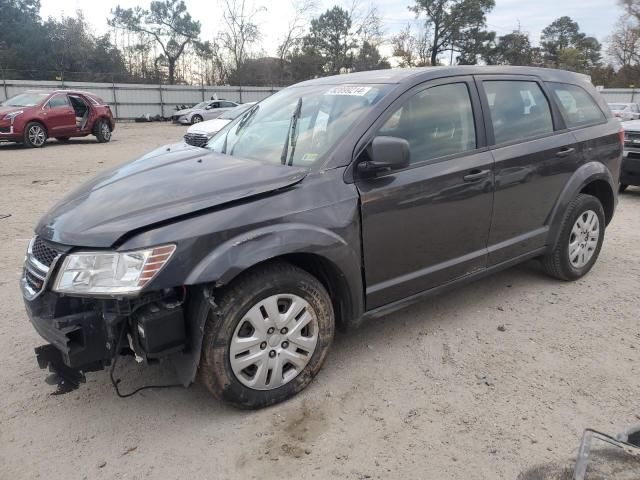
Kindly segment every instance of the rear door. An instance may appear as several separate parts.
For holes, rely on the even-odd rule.
[[[376,136],[393,136],[409,141],[411,156],[409,168],[384,174],[374,178],[358,178],[356,183],[361,199],[363,247],[366,287],[366,306],[370,309],[413,295],[485,268],[487,253],[486,249],[493,199],[492,157],[485,145],[484,130],[476,87],[471,77],[457,77],[418,86],[402,95],[372,127],[363,140],[366,145]],[[367,156],[366,148],[361,155]]]
[[[544,84],[534,76],[476,76],[482,102],[488,139],[495,162],[495,193],[488,247],[488,266],[494,265],[529,253],[545,245],[549,228],[547,220],[564,186],[581,161],[574,135],[565,128],[564,122]]]
[[[45,123],[50,137],[62,136],[76,132],[76,121],[75,112],[66,94],[61,93],[53,95],[43,108],[43,115],[45,119]]]

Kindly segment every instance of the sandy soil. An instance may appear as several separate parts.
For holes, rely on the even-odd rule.
[[[125,401],[117,398],[104,371],[91,375],[81,389],[63,396],[49,396],[53,388],[43,383],[46,374],[36,366],[33,348],[43,343],[25,317],[18,285],[25,248],[38,217],[65,192],[99,170],[121,163],[160,145],[179,139],[185,128],[168,125],[119,125],[110,144],[99,145],[91,137],[63,145],[52,142],[39,151],[0,144],[0,213],[13,215],[0,221],[0,366],[0,479],[272,478],[283,475],[304,478],[502,479],[533,478],[550,464],[568,462],[576,451],[583,428],[594,427],[613,434],[640,420],[640,189],[632,188],[622,197],[598,262],[588,277],[571,284],[548,279],[533,261],[366,325],[349,334],[339,334],[321,373],[305,392],[287,403],[256,412],[239,411],[211,399],[203,387],[145,392]],[[172,381],[172,371],[166,366],[147,368],[130,363],[123,366],[124,383],[130,387],[154,381]],[[634,464],[632,477],[640,478],[640,464]]]

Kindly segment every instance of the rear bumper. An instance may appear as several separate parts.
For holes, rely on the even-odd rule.
[[[625,148],[624,158],[623,158],[620,177],[620,182],[623,184],[640,186],[640,149],[632,149],[628,150]]]

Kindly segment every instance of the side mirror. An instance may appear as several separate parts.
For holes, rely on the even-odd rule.
[[[369,156],[371,160],[362,162],[358,164],[358,171],[366,176],[374,176],[380,173],[395,170],[403,169],[409,166],[410,162],[410,146],[407,140],[401,138],[389,136],[379,136],[374,138],[369,148]]]

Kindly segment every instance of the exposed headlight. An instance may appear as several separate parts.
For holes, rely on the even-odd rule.
[[[139,292],[147,283],[151,281],[169,260],[176,249],[174,244],[144,250],[124,252],[80,252],[68,255],[65,259],[57,276],[53,290],[62,293],[89,294],[133,294]]]
[[[22,111],[16,111],[8,114],[3,117],[4,120],[11,120],[24,112]]]

